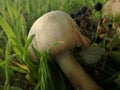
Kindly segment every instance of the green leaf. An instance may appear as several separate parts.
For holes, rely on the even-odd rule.
[[[113,48],[119,45],[120,43],[120,37],[119,39],[120,34],[118,37],[118,35],[111,41],[113,42],[111,42],[106,46],[109,48]]]
[[[5,60],[9,61],[10,54],[11,48],[11,44],[8,40],[6,47],[5,56]]]
[[[0,90],[3,90],[3,86],[0,85]]]
[[[6,61],[1,61],[0,63],[0,67],[4,66],[6,63]]]
[[[27,40],[24,47],[24,54],[25,56],[28,52],[27,53],[28,49],[28,48],[33,39],[35,35],[33,35],[28,39]]]
[[[16,87],[11,87],[10,90],[24,90],[22,88]]]
[[[10,66],[8,67],[15,71],[22,73],[27,73],[27,71],[19,67],[13,66],[8,65]]]
[[[117,85],[120,86],[120,74],[118,74],[117,78],[114,80]]]
[[[8,37],[12,42],[12,39],[15,38],[15,35],[11,28],[3,17],[0,15],[0,24]]]
[[[98,62],[104,54],[105,53],[105,49],[104,48],[96,47],[97,46],[93,47],[95,46],[91,46],[87,48],[80,53],[80,57],[81,55],[82,57],[87,64],[94,64]]]
[[[120,51],[113,51],[109,53],[109,56],[113,59],[119,62],[120,62]]]

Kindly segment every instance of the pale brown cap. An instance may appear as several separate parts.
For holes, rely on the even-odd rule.
[[[120,16],[120,0],[108,0],[104,6],[103,7],[103,16],[110,16],[115,17]]]
[[[90,43],[88,39],[89,38],[87,38],[80,33],[79,28],[72,18],[66,13],[62,11],[52,11],[50,12],[49,12],[45,14],[35,21],[35,22],[31,28],[30,33],[29,31],[28,39],[31,35],[35,35],[35,36],[29,48],[30,55],[35,58],[35,54],[33,52],[32,46],[36,48],[37,50],[41,51],[45,50],[49,48],[49,53],[52,55],[56,55],[69,50],[73,49],[75,47],[88,46]],[[52,45],[55,43],[57,42],[60,43],[56,45]]]

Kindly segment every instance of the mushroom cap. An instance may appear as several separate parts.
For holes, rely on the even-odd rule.
[[[35,59],[37,59],[33,51],[33,47],[37,49],[39,52],[40,50],[40,52],[45,50],[49,48],[49,53],[52,55],[56,55],[68,50],[69,50],[75,47],[86,46],[90,45],[89,44],[89,42],[88,38],[87,38],[80,33],[79,28],[72,18],[66,13],[62,11],[53,11],[49,12],[45,14],[36,20],[35,22],[32,26],[30,31],[28,35],[28,39],[31,35],[35,35],[35,36],[32,41],[30,45],[28,50],[29,50],[31,56]],[[53,45],[57,42],[60,43],[55,45]],[[63,42],[61,43],[58,42]]]
[[[108,1],[107,1],[105,5],[103,7],[103,16],[111,16],[115,17],[120,16],[120,0],[110,0]]]

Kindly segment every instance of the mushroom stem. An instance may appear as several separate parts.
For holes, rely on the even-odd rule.
[[[72,54],[73,53],[68,52],[64,52],[66,53],[63,53],[57,56],[56,59],[57,62],[65,74],[68,78],[69,80],[72,84],[75,89],[76,90],[100,90],[100,88],[87,74],[80,65],[77,61]]]

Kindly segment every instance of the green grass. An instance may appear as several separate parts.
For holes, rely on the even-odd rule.
[[[55,85],[53,85],[53,79],[51,75],[50,76],[50,71],[48,67],[47,61],[48,57],[46,54],[46,52],[41,53],[38,57],[42,60],[41,61],[40,63],[36,63],[32,61],[28,54],[27,50],[30,43],[33,37],[31,37],[28,41],[27,39],[27,35],[31,26],[36,19],[45,13],[52,10],[61,10],[65,11],[69,13],[81,7],[81,6],[84,2],[81,3],[80,1],[72,0],[62,0],[64,1],[53,0],[51,3],[51,0],[45,0],[47,1],[41,0],[34,0],[36,1],[30,0],[4,0],[0,0],[0,26],[1,24],[0,33],[1,33],[0,40],[1,38],[0,46],[1,44],[0,53],[0,63],[1,75],[2,75],[0,78],[3,78],[3,82],[4,81],[2,85],[4,89],[5,90],[9,90],[12,86],[11,87],[12,80],[10,79],[11,77],[13,78],[15,77],[15,73],[18,72],[24,75],[31,85],[33,85],[33,89],[36,90],[47,90],[48,87],[51,90],[56,90],[55,87],[56,86],[57,90],[58,90],[58,86],[61,86],[60,90],[66,90],[66,88],[64,80],[62,75],[59,69],[59,73],[57,77],[62,79],[58,79],[60,83],[57,84],[55,81],[54,82]]]
[[[28,39],[27,40],[27,35],[31,27],[35,20],[45,13],[50,11],[53,10],[60,10],[64,11],[68,13],[75,12],[81,7],[84,5],[86,5],[91,8],[93,8],[92,7],[96,1],[96,0],[0,0],[0,50],[0,88],[1,88],[5,90],[23,90],[21,86],[23,85],[19,85],[20,79],[19,77],[22,75],[29,85],[32,86],[32,90],[69,90],[70,87],[68,82],[66,85],[66,79],[61,71],[55,62],[50,62],[49,59],[51,59],[46,51],[42,52],[38,52],[36,49],[35,51],[39,58],[40,58],[41,62],[33,62],[29,56],[28,53],[28,47],[34,36],[33,36]],[[110,82],[114,77],[119,76],[119,72],[118,72],[114,70],[113,71],[115,74],[109,78],[105,78],[106,82]],[[16,73],[19,73],[18,78],[17,85],[13,84],[14,80],[11,80],[16,77]],[[103,3],[107,0],[97,0]],[[111,55],[115,56],[112,52]],[[96,19],[97,17],[99,15],[96,15]]]

